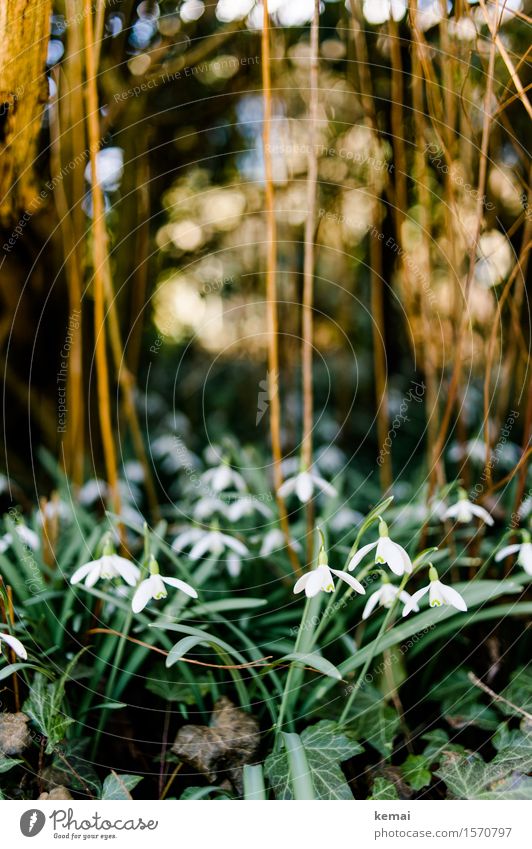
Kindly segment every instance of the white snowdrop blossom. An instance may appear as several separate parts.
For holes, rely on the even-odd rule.
[[[110,580],[116,578],[121,578],[130,586],[135,586],[140,578],[140,571],[138,567],[127,559],[116,554],[111,536],[107,535],[103,542],[102,555],[98,558],[82,565],[75,571],[70,580],[71,585],[75,585],[83,581],[85,586],[89,588],[95,585],[99,579]]]
[[[37,533],[23,524],[15,524],[15,531],[21,542],[28,548],[32,550],[37,550],[41,544]],[[4,553],[13,543],[13,535],[9,532],[0,538],[0,553]]]
[[[331,497],[336,496],[337,492],[334,487],[315,472],[307,471],[303,471],[292,477],[287,478],[279,488],[278,493],[282,498],[284,498],[294,493],[301,503],[307,503],[312,497],[315,490]]]
[[[413,568],[411,560],[408,554],[404,548],[390,539],[387,525],[382,519],[379,525],[379,539],[376,541],[363,546],[353,557],[348,564],[349,571],[353,571],[370,550],[376,549],[375,556],[375,563],[379,565],[387,564],[393,573],[399,576],[411,573]]]
[[[191,527],[179,533],[172,543],[172,549],[179,553],[191,545],[195,544],[198,540],[202,539],[206,532],[202,528],[196,527]]]
[[[239,574],[241,569],[241,558],[249,554],[249,550],[246,545],[236,538],[221,531],[214,525],[209,531],[198,528],[192,528],[180,534],[174,541],[172,546],[174,550],[181,551],[192,545],[189,556],[194,561],[207,554],[220,558],[227,549],[228,553],[227,568],[230,575],[234,576]]]
[[[235,489],[240,492],[244,492],[248,489],[245,481],[241,474],[237,472],[226,463],[222,464],[214,468],[209,469],[201,475],[200,480],[204,487],[215,493],[218,493],[231,488]]]
[[[495,556],[495,561],[498,562],[510,555],[518,553],[517,562],[524,569],[527,574],[532,575],[532,543],[530,535],[527,531],[522,531],[523,542],[509,545],[501,549]]]
[[[173,587],[183,592],[194,599],[198,597],[196,590],[189,584],[176,578],[160,575],[157,562],[152,554],[149,564],[149,577],[142,581],[137,588],[133,596],[132,603],[132,609],[135,614],[141,612],[152,599],[159,600],[167,597],[166,585]]]
[[[378,605],[390,610],[397,597],[405,605],[410,603],[411,599],[410,594],[396,586],[392,585],[388,581],[384,581],[379,589],[370,596],[365,606],[362,616],[363,620],[367,619]],[[419,611],[417,603],[411,608],[417,612]]]
[[[304,590],[308,598],[315,596],[321,591],[329,593],[334,591],[334,575],[346,583],[356,592],[361,594],[365,594],[365,590],[361,583],[345,571],[330,568],[322,537],[322,541],[318,557],[318,566],[298,579],[294,587],[293,591],[296,595]]]
[[[416,609],[419,600],[428,593],[430,607],[439,607],[443,605],[448,605],[454,607],[458,610],[463,612],[467,611],[467,605],[464,599],[456,590],[449,586],[445,585],[438,579],[438,575],[436,569],[431,565],[429,571],[429,584],[413,594],[403,609],[403,618]]]
[[[443,515],[444,519],[448,518],[453,519],[460,523],[465,524],[469,523],[476,516],[489,525],[493,525],[494,521],[488,511],[482,507],[468,500],[467,493],[463,490],[459,490],[459,500],[453,505],[447,508]]]
[[[24,660],[27,659],[27,653],[25,648],[21,642],[15,637],[9,634],[5,633],[0,633],[0,650],[1,652],[2,642],[5,642],[15,653],[19,657]]]
[[[233,522],[238,522],[242,517],[253,515],[256,511],[266,517],[270,517],[273,511],[258,499],[253,497],[253,499],[244,497],[237,499],[227,507],[227,517]]]
[[[259,557],[267,557],[274,552],[283,549],[286,545],[286,539],[283,531],[279,528],[273,528],[265,534],[259,553]],[[296,540],[290,540],[290,547],[295,551],[301,550],[301,544]]]

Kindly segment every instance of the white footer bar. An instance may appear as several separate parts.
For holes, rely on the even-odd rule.
[[[63,845],[108,845],[130,849],[142,848],[171,849],[291,849],[294,845],[306,849],[365,849],[371,847],[402,849],[438,849],[466,847],[497,847],[501,849],[525,849],[532,846],[532,801],[453,801],[387,802],[356,801],[346,802],[321,802],[141,801],[126,802],[0,802],[1,843],[7,848],[32,846],[37,849]]]

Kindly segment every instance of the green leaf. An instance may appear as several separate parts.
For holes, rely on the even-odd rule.
[[[211,795],[223,799],[233,799],[230,793],[217,786],[209,786],[205,787],[190,787],[186,788],[180,797],[180,800],[199,800],[207,798]]]
[[[385,758],[391,756],[394,741],[400,726],[400,719],[395,709],[386,703],[381,693],[375,688],[367,684],[362,686],[357,694],[349,721],[349,734],[353,734],[354,738],[368,742]]]
[[[342,762],[362,752],[364,748],[355,740],[350,739],[337,728],[336,723],[325,720],[305,729],[300,736],[315,790],[318,799],[354,799],[340,766]],[[286,751],[272,753],[265,761],[264,770],[269,783],[277,799],[293,799]]]
[[[16,759],[10,758],[5,756],[0,753],[0,773],[5,773],[17,765],[18,765],[24,762],[20,759]]]
[[[501,693],[502,696],[514,705],[532,715],[532,670],[528,667],[524,667],[517,670],[512,674],[510,683],[507,686]],[[509,705],[501,702],[497,702],[497,706],[504,714],[512,716],[522,716],[522,714]]]
[[[307,757],[306,751],[301,738],[297,733],[283,733],[282,736],[286,754],[292,794],[295,800],[316,800],[316,793],[312,773]]]
[[[465,669],[456,669],[451,676],[447,675],[444,679],[427,693],[427,698],[438,702],[440,712],[454,729],[475,726],[488,730],[495,730],[499,723],[499,718],[495,710],[482,702],[482,695],[478,689],[471,686],[471,682]]]
[[[402,765],[401,769],[404,780],[415,790],[419,790],[430,785],[432,776],[429,767],[429,762],[424,755],[418,755],[410,754]]]
[[[497,736],[497,744],[500,748],[494,759],[486,764],[478,754],[465,755],[452,752],[446,752],[439,769],[436,773],[446,784],[450,794],[455,798],[490,800],[503,799],[515,800],[532,799],[532,778],[526,774],[532,771],[532,730],[524,724],[524,732],[519,732],[519,737],[506,729],[499,728]]]
[[[455,584],[454,588],[462,594],[469,608],[467,613],[460,612],[449,606],[430,608],[412,616],[397,624],[382,636],[376,646],[374,640],[351,656],[338,667],[343,679],[349,673],[363,666],[369,657],[376,656],[392,646],[402,644],[415,634],[426,632],[427,642],[438,636],[438,624],[457,616],[461,631],[475,622],[476,613],[474,609],[502,595],[520,593],[522,584],[529,580],[529,576],[516,575],[511,578],[500,581],[492,580],[482,580]],[[325,680],[314,689],[311,696],[302,707],[306,712],[313,703],[322,699],[333,685],[330,681]]]
[[[243,768],[243,794],[245,800],[267,800],[264,780],[263,766],[259,764],[245,764]]]
[[[170,670],[159,664],[152,674],[156,674],[158,677],[151,677],[146,679],[146,686],[148,690],[163,699],[169,702],[177,702],[191,706],[198,704],[197,690],[202,695],[206,695],[211,689],[211,685],[206,682],[199,682],[192,684],[182,680],[175,680],[177,674],[183,676],[181,672],[177,673],[173,670]]]
[[[37,727],[39,731],[47,740],[46,753],[51,754],[56,746],[64,739],[67,729],[75,721],[62,712],[64,682],[62,677],[59,681],[49,682],[41,673],[34,676],[29,696],[24,705],[23,709]]]
[[[290,660],[305,666],[311,667],[321,673],[336,680],[342,680],[342,677],[338,669],[326,659],[315,653],[307,653],[293,652],[281,658],[280,662]]]
[[[118,774],[112,770],[110,775],[106,777],[103,784],[101,800],[129,800],[132,798],[129,791],[135,788],[142,779],[142,776],[127,774]]]
[[[395,784],[390,780],[383,777],[377,777],[374,782],[373,786],[372,795],[367,798],[371,800],[390,801],[398,800],[398,793]]]

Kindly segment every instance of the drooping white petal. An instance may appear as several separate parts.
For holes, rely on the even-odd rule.
[[[98,577],[99,575],[99,561],[92,561],[82,565],[75,571],[71,577],[70,582],[71,584],[76,585],[86,577],[91,571],[95,570]]]
[[[248,548],[239,540],[234,537],[225,534],[221,534],[224,545],[231,549],[241,556],[246,556],[249,552]]]
[[[520,555],[519,553],[518,561],[522,566],[527,573],[527,574],[532,575],[532,543],[526,542],[521,545]]]
[[[427,585],[414,593],[409,600],[405,605],[402,615],[405,617],[414,610],[418,611],[418,603],[423,596],[429,592],[430,586],[431,585]]]
[[[369,597],[364,609],[362,616],[363,620],[367,619],[371,614],[376,606],[378,605],[381,598],[382,591],[382,587],[376,591]]]
[[[125,558],[118,555],[112,555],[114,567],[118,573],[129,586],[135,587],[140,577],[140,571],[138,567]]]
[[[311,573],[307,571],[307,573],[301,576],[296,582],[293,589],[294,594],[297,594],[301,592],[305,589],[306,584],[308,581]]]
[[[5,633],[0,633],[0,646],[2,641],[3,641],[14,651],[16,655],[23,659],[27,659],[27,653],[25,648],[21,642],[15,637],[9,634]]]
[[[152,586],[150,578],[148,578],[141,582],[134,595],[132,601],[132,609],[134,613],[138,613],[143,610],[152,597]]]
[[[292,477],[286,479],[281,485],[278,490],[278,494],[283,498],[288,497],[295,490],[296,482],[296,477]]]
[[[353,571],[356,567],[361,561],[366,554],[378,545],[378,541],[376,541],[365,545],[360,549],[358,550],[350,561],[348,565],[349,571]]]
[[[193,543],[203,536],[203,532],[198,528],[191,528],[182,532],[175,538],[172,544],[172,549],[177,552],[181,551],[190,544]]]
[[[365,594],[365,589],[361,583],[356,579],[348,573],[342,570],[330,569],[330,572],[335,575],[349,585],[355,591],[360,594]]]
[[[472,513],[483,520],[487,524],[491,526],[494,522],[493,518],[487,510],[479,505],[475,504],[471,504],[470,508]]]
[[[198,598],[198,595],[196,591],[192,586],[185,582],[179,579],[173,577],[169,577],[161,576],[161,580],[165,583],[180,590],[188,595],[193,598]]]
[[[404,591],[399,592],[399,598],[401,602],[405,605],[410,603],[412,599],[409,593],[403,590]],[[419,612],[419,608],[416,602],[412,608],[415,612]]]
[[[203,556],[207,551],[212,550],[212,545],[213,541],[211,533],[205,533],[202,538],[198,540],[192,548],[189,555],[192,560],[196,560]]]
[[[296,494],[299,499],[302,503],[307,503],[312,496],[314,487],[312,477],[308,472],[302,472],[297,476],[295,488]]]
[[[413,565],[410,557],[407,552],[403,547],[396,543],[395,544],[396,548],[399,549],[403,562],[404,572],[407,574],[411,574],[413,570]]]
[[[519,551],[521,548],[521,544],[512,544],[502,548],[499,552],[498,552],[494,558],[496,562],[499,562],[508,556]]]
[[[457,516],[459,508],[459,504],[457,503],[447,508],[443,514],[442,518],[454,518]]]
[[[449,605],[454,607],[459,610],[464,612],[467,611],[467,605],[464,599],[456,590],[449,586],[441,584],[439,588],[445,602]]]
[[[314,481],[321,491],[327,495],[334,498],[337,494],[337,490],[330,483],[320,476],[314,474],[313,477]]]
[[[239,555],[232,552],[228,556],[226,565],[228,573],[231,577],[238,577],[240,574],[242,566],[241,560]]]
[[[376,562],[383,563],[387,563],[393,573],[399,576],[404,575],[405,566],[401,547],[391,541],[389,537],[380,537],[377,547],[376,558]]]
[[[87,588],[92,588],[102,576],[101,565],[97,560],[93,567],[87,575],[84,583]]]
[[[312,597],[322,590],[327,590],[327,588],[333,586],[332,576],[327,566],[319,566],[311,571],[307,582],[305,586],[305,592],[308,597]]]

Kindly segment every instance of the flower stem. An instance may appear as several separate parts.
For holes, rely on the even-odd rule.
[[[376,638],[373,643],[373,648],[360,672],[356,682],[352,689],[339,720],[339,726],[345,725],[353,703],[362,685],[365,676],[377,652],[378,645],[395,611],[399,593],[384,618]],[[403,590],[409,576],[407,574],[403,579],[400,585],[400,591]]]
[[[294,649],[294,653],[302,653],[308,651],[314,640],[314,635],[312,629],[308,627],[312,616],[319,608],[321,601],[321,594],[311,598],[307,598],[299,627]],[[288,708],[290,693],[298,688],[294,685],[294,678],[298,679],[301,675],[303,671],[292,663],[288,671],[282,697],[275,731],[276,733],[276,747],[278,748],[280,744],[280,735],[283,730],[283,723]],[[288,728],[292,729],[292,716],[288,717]]]

